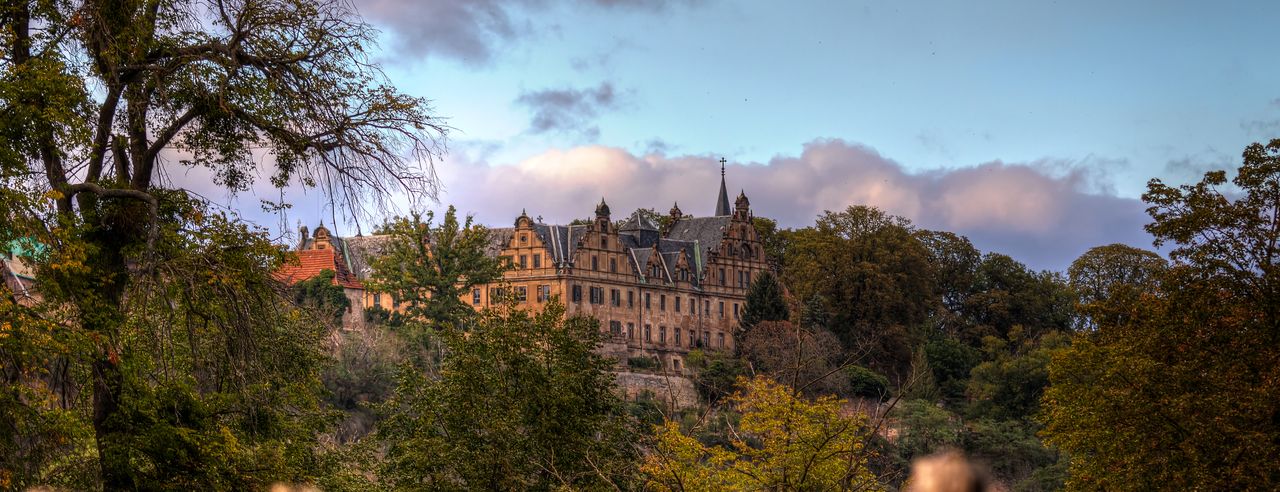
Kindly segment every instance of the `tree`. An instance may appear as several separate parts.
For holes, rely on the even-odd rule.
[[[979,345],[985,336],[994,336],[1007,340],[1014,329],[1020,330],[1022,336],[1033,338],[1043,333],[1069,329],[1074,315],[1074,298],[1064,279],[1054,272],[1033,272],[1021,263],[1003,254],[989,253],[984,256],[978,271],[977,286],[974,293],[967,298],[963,309],[972,326],[965,332],[958,334],[960,339],[972,345]]]
[[[864,442],[870,433],[864,415],[845,415],[841,410],[842,401],[830,396],[811,401],[799,397],[787,387],[763,376],[740,382],[742,390],[731,398],[731,402],[742,415],[730,446],[724,448],[707,446],[681,432],[679,424],[670,421],[655,428],[656,442],[652,453],[646,457],[641,468],[647,482],[645,487],[660,490],[877,490],[883,489],[867,465],[870,453]]]
[[[1272,457],[1280,455],[1280,365],[1280,330],[1277,326],[1276,264],[1280,229],[1274,226],[1280,205],[1280,139],[1247,147],[1231,193],[1218,189],[1227,183],[1225,171],[1208,172],[1199,183],[1174,188],[1152,179],[1144,196],[1153,222],[1146,227],[1160,245],[1172,242],[1174,265],[1159,275],[1154,291],[1136,296],[1122,316],[1098,319],[1098,329],[1077,334],[1070,348],[1054,356],[1049,367],[1050,384],[1043,401],[1046,439],[1072,455],[1067,488],[1143,489],[1174,484],[1186,489],[1263,490],[1280,488],[1280,465]]]
[[[489,230],[483,226],[474,224],[471,215],[459,224],[455,207],[449,206],[440,225],[434,225],[434,213],[428,211],[425,222],[416,214],[408,218],[398,218],[386,226],[386,231],[392,238],[383,248],[380,255],[371,261],[373,271],[367,284],[371,290],[387,293],[404,305],[402,316],[412,324],[441,329],[455,329],[476,312],[461,299],[470,295],[472,288],[499,280],[505,268],[498,259],[485,254],[489,243]]]
[[[914,235],[929,252],[929,261],[936,276],[936,283],[944,307],[959,314],[963,309],[969,295],[973,294],[978,280],[978,269],[982,262],[982,254],[966,237],[943,231],[917,230]]]
[[[1169,267],[1167,261],[1154,252],[1119,244],[1092,248],[1074,261],[1068,270],[1069,281],[1075,292],[1084,316],[1081,320],[1082,328],[1093,327],[1096,322],[1091,318],[1099,316],[1119,315],[1128,310],[1130,304],[1139,300],[1141,295],[1155,292],[1160,275]]]
[[[748,363],[752,373],[767,376],[807,394],[843,394],[847,386],[847,378],[842,377],[840,369],[850,361],[845,356],[838,339],[828,331],[820,328],[812,329],[803,328],[786,321],[766,321],[740,336],[737,345],[742,359]]]
[[[909,221],[869,207],[851,207],[841,212],[826,212],[813,227],[795,231],[789,244],[783,272],[784,283],[800,298],[808,299],[817,294],[825,302],[831,328],[848,346],[869,351],[871,367],[898,379],[906,374],[912,354],[912,343],[908,328],[921,325],[936,306],[928,252],[912,234]]]
[[[762,321],[788,321],[790,313],[783,295],[782,288],[773,274],[766,270],[757,275],[749,288],[740,322],[740,330],[747,331]]]
[[[40,265],[40,289],[67,307],[68,323],[85,334],[90,411],[102,487],[109,489],[141,488],[136,450],[137,438],[150,427],[133,425],[128,395],[165,395],[166,386],[132,378],[138,356],[130,337],[170,339],[164,326],[139,322],[133,301],[145,273],[157,272],[178,231],[199,237],[210,223],[197,216],[165,211],[188,200],[184,193],[165,192],[156,180],[187,167],[208,169],[215,183],[234,191],[247,189],[260,161],[271,161],[271,183],[279,188],[294,183],[323,189],[346,207],[361,207],[366,198],[378,202],[403,187],[415,196],[433,192],[435,181],[424,167],[438,151],[435,139],[447,129],[430,116],[426,101],[397,93],[365,55],[376,34],[341,0],[248,0],[91,2],[10,1],[0,11],[0,102],[1,164],[7,190],[29,179],[54,206],[52,215],[42,213],[38,202],[24,213],[42,217],[54,260]],[[242,330],[229,333],[233,354],[262,347],[280,331],[259,330],[262,317],[233,323]],[[248,261],[270,266],[258,250],[229,244],[226,271],[260,274],[260,269],[247,270]],[[230,291],[192,313],[204,317],[236,312],[242,292]],[[168,270],[165,281],[200,278],[205,268],[190,271]],[[208,388],[195,384],[187,388],[199,395]],[[161,467],[161,474],[194,472]],[[208,244],[228,244],[206,237]]]
[[[634,457],[631,453],[631,420],[617,394],[610,371],[614,363],[595,352],[603,338],[596,319],[576,316],[565,319],[563,305],[554,300],[535,316],[513,308],[487,309],[464,330],[444,330],[439,333],[447,347],[438,379],[427,379],[422,372],[408,365],[400,372],[397,394],[385,408],[389,415],[377,431],[388,447],[382,475],[395,489],[514,490],[565,488],[600,488],[623,478]]]

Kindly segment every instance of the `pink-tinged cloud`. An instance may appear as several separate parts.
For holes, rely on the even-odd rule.
[[[870,205],[907,218],[920,227],[953,231],[970,237],[982,249],[1010,254],[1036,268],[1062,269],[1091,246],[1120,242],[1150,249],[1151,239],[1141,230],[1147,219],[1139,200],[1117,197],[1091,188],[1098,170],[1069,162],[1004,163],[997,161],[966,168],[912,172],[868,147],[837,140],[816,140],[806,145],[799,156],[778,156],[766,163],[729,163],[726,177],[732,194],[745,189],[756,215],[774,218],[786,227],[806,227],[824,210],[840,210],[850,205]],[[684,213],[703,216],[713,213],[719,178],[718,156],[638,155],[613,147],[586,146],[563,150],[551,150],[510,165],[470,161],[463,151],[439,168],[447,190],[441,199],[475,215],[482,222],[497,226],[509,225],[522,209],[551,223],[589,217],[602,195],[617,216],[641,207],[665,212],[677,201]]]

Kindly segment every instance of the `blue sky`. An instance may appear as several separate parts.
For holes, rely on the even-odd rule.
[[[912,219],[923,227],[949,229],[970,236],[981,248],[1009,253],[1034,267],[1060,269],[1090,246],[1119,241],[1150,248],[1138,197],[1151,177],[1186,183],[1205,169],[1233,166],[1247,143],[1280,136],[1280,73],[1268,20],[1280,17],[1280,2],[1005,2],[901,1],[771,2],[624,0],[498,0],[456,1],[358,0],[357,7],[384,32],[380,58],[392,81],[406,92],[428,98],[453,127],[448,158],[436,164],[447,191],[440,198],[490,224],[505,225],[524,207],[555,222],[588,215],[597,196],[615,197],[614,211],[644,206],[664,211],[678,200],[687,213],[710,214],[720,155],[730,160],[729,186],[747,189],[758,215],[777,217],[789,226],[804,226],[823,209],[866,203]],[[509,199],[530,182],[545,186],[538,204]]]

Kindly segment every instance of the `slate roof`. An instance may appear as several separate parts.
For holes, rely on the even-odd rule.
[[[343,252],[348,269],[361,281],[367,280],[373,271],[370,265],[371,259],[382,254],[383,248],[392,238],[387,235],[372,235],[343,238],[333,238],[332,242]]]
[[[701,269],[711,251],[718,247],[731,221],[731,216],[682,218],[673,224],[667,236],[667,240],[674,240],[695,243],[699,246],[698,256],[691,255],[691,260],[696,258],[698,268]]]

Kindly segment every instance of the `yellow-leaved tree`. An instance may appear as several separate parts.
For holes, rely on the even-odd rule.
[[[728,447],[708,446],[681,431],[678,423],[670,421],[656,427],[656,443],[645,459],[641,469],[649,488],[663,491],[746,490],[879,490],[883,488],[867,465],[871,450],[863,446],[870,432],[865,415],[841,412],[843,401],[829,395],[810,401],[796,395],[792,389],[765,377],[759,376],[753,379],[739,379],[740,390],[728,400],[742,414],[739,423],[730,433],[734,437]]]

